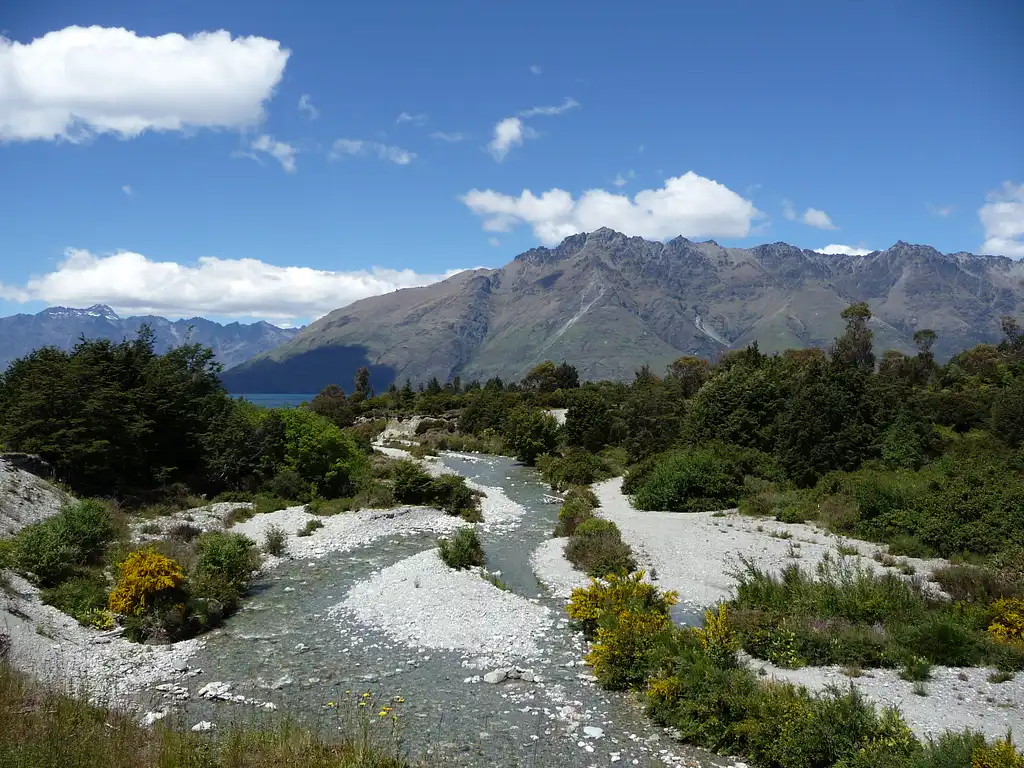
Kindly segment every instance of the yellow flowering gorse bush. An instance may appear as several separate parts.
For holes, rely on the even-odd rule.
[[[152,608],[157,597],[164,593],[179,588],[184,580],[184,574],[179,564],[173,560],[150,549],[131,552],[120,567],[119,578],[109,598],[109,608],[113,613],[125,616],[138,616]]]
[[[678,603],[678,594],[673,591],[659,591],[656,586],[644,580],[646,572],[638,571],[627,575],[611,574],[604,580],[592,579],[588,587],[573,590],[567,611],[571,620],[581,625],[585,634],[591,638],[596,636],[598,622],[605,613],[620,614],[627,609],[644,612],[653,612],[667,617],[670,607]]]
[[[1006,644],[1019,644],[1024,645],[1024,600],[1018,599],[999,599],[991,606],[992,620],[987,632],[998,642]]]
[[[976,749],[972,757],[972,768],[1024,768],[1024,756],[1019,753],[1011,739],[1007,737],[998,741],[991,745],[987,745]]]

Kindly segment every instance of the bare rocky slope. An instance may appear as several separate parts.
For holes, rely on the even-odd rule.
[[[645,362],[657,369],[685,353],[714,359],[723,351],[757,341],[763,351],[828,344],[841,328],[840,311],[851,303],[866,300],[873,310],[876,348],[911,350],[914,330],[930,328],[938,332],[937,354],[942,358],[976,343],[998,341],[1001,316],[1024,310],[1024,264],[1003,257],[940,253],[932,247],[903,243],[863,256],[824,255],[778,242],[743,250],[678,238],[662,244],[602,229],[568,237],[558,247],[528,250],[502,268],[466,271],[439,283],[362,300],[328,314],[283,345],[225,373],[224,382],[234,392],[316,392],[328,383],[349,384],[357,367],[368,364],[377,391],[394,381],[461,378],[518,377],[543,359],[571,361],[585,379],[624,379]]]

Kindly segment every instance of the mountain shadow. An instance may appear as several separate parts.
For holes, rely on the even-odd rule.
[[[370,383],[376,392],[384,392],[396,379],[396,370],[392,366],[371,364],[365,347],[357,345],[316,347],[279,361],[266,357],[257,358],[222,373],[221,379],[228,391],[233,394],[273,393],[278,394],[316,394],[329,384],[337,384],[347,391],[353,390],[356,371],[365,365],[370,370]]]

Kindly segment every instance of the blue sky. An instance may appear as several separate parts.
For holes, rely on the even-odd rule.
[[[1011,0],[981,3],[922,0],[839,2],[724,0],[717,2],[423,2],[325,3],[301,7],[263,0],[159,3],[39,0],[5,10],[0,50],[0,315],[52,305],[107,302],[120,311],[302,322],[363,296],[431,280],[459,268],[502,265],[521,250],[603,225],[660,240],[679,234],[739,246],[782,240],[806,248],[882,249],[901,239],[951,250],[1024,256],[1024,45],[1024,6]]]

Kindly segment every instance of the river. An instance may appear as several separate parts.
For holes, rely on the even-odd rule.
[[[485,486],[498,487],[527,511],[515,530],[482,535],[488,564],[514,592],[551,607],[564,620],[543,642],[545,664],[531,667],[541,677],[542,685],[517,681],[494,685],[464,681],[479,671],[463,667],[459,654],[410,649],[371,627],[358,625],[331,615],[350,587],[376,570],[436,545],[432,536],[403,537],[311,561],[290,561],[265,574],[241,611],[224,628],[208,635],[205,649],[191,662],[204,672],[192,681],[193,689],[212,681],[232,681],[232,692],[275,704],[276,713],[241,704],[203,701],[194,696],[184,707],[188,724],[207,719],[223,727],[233,720],[247,723],[283,715],[304,725],[329,732],[374,720],[377,731],[385,721],[396,732],[410,758],[446,766],[541,767],[586,768],[597,764],[719,766],[733,763],[674,743],[624,695],[604,692],[585,676],[588,670],[565,664],[580,657],[581,639],[565,625],[563,603],[546,596],[529,563],[534,548],[551,535],[559,507],[544,501],[546,488],[535,471],[502,457],[482,457],[472,462],[454,455],[442,458],[448,468]],[[602,737],[584,737],[582,726],[601,728]],[[378,721],[378,708],[386,704],[394,710]],[[567,733],[573,721],[580,730]]]

